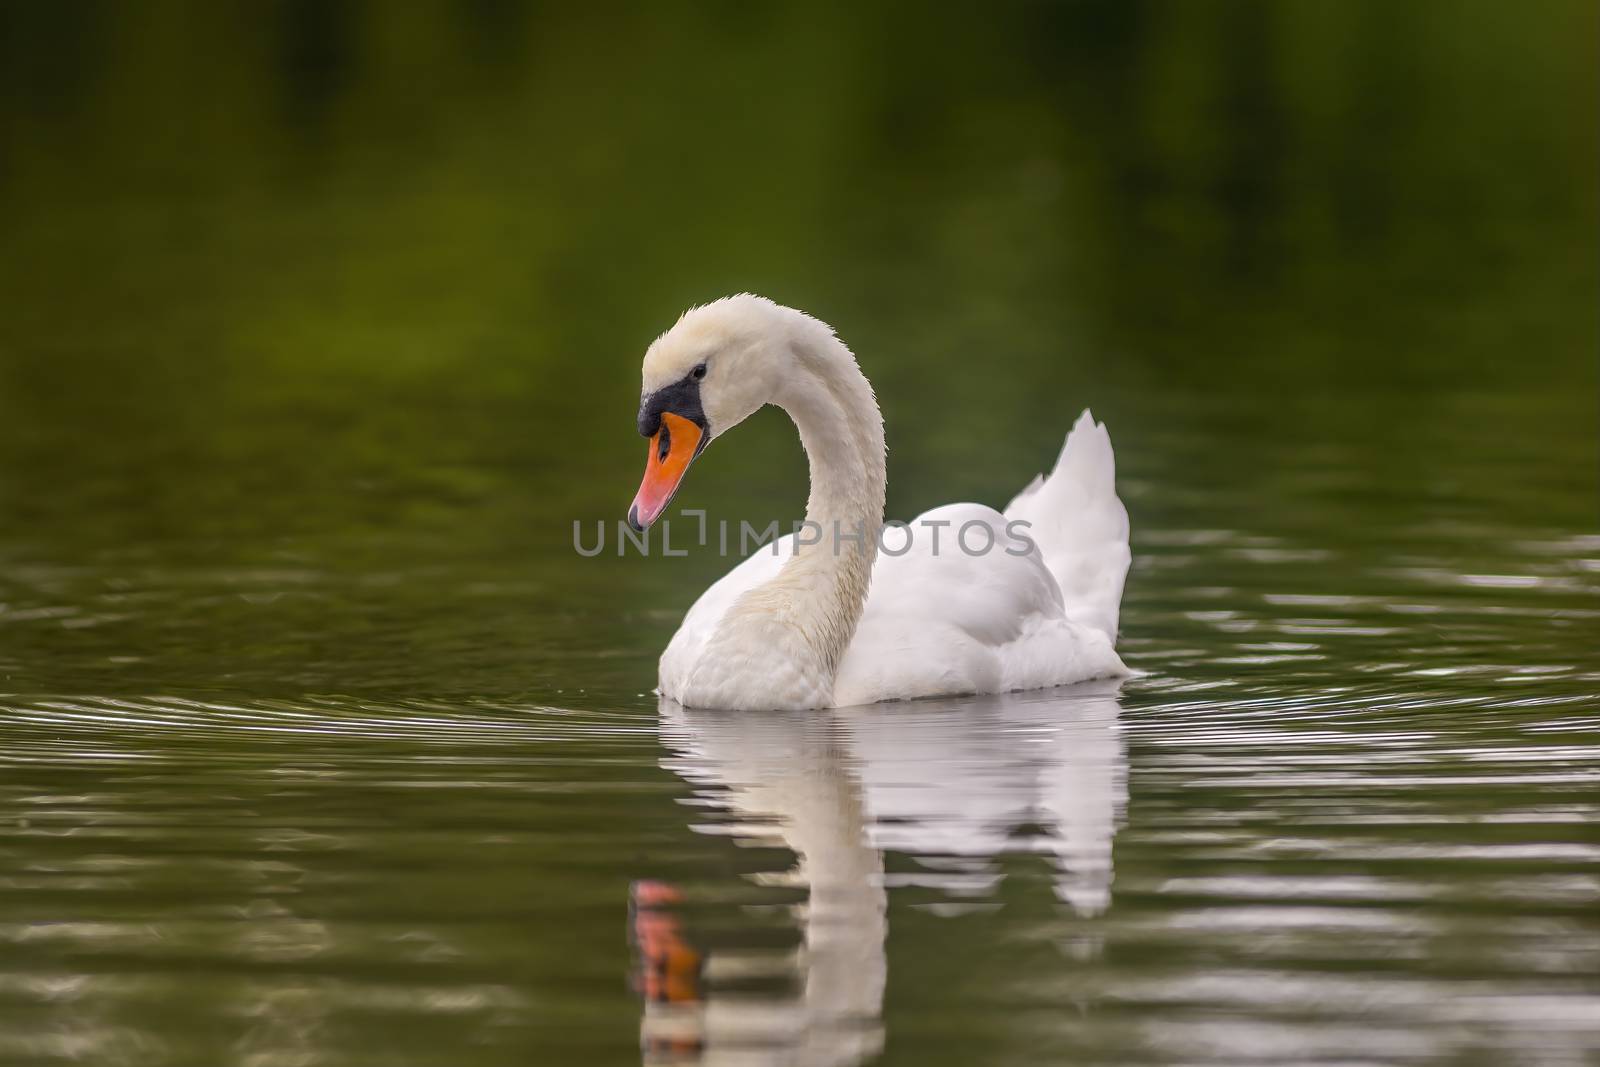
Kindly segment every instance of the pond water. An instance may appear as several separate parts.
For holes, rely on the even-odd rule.
[[[1552,2],[1539,20],[1502,5],[1214,5],[1037,5],[970,26],[936,10],[917,23],[777,6],[761,18],[538,15],[515,5],[281,5],[253,10],[13,7],[2,16],[0,343],[0,1063],[286,1067],[418,1064],[1586,1063],[1600,1046],[1600,534],[1597,511],[1595,10]],[[642,348],[686,304],[747,287],[817,312],[855,348],[886,409],[892,517],[965,498],[1000,505],[1048,461],[1083,405],[1109,424],[1134,537],[1120,646],[1136,677],[1055,691],[776,716],[657,707],[653,664],[693,596],[732,563],[715,554],[579,557],[571,524],[621,518],[643,462],[633,420]],[[698,463],[679,501],[730,521],[799,517],[806,476],[790,425],[766,411]],[[832,56],[814,92],[761,81],[827,45]]]
[[[11,677],[47,674],[52,690],[6,696],[0,808],[0,1058],[13,1063],[632,1063],[643,1039],[651,1062],[904,1063],[1173,1062],[1578,1062],[1600,1042],[1600,676],[1594,657],[1600,539],[1570,530],[1497,525],[1487,498],[1479,524],[1390,531],[1351,541],[1212,526],[1139,526],[1122,643],[1140,678],[1041,693],[761,717],[660,708],[647,695],[653,654],[671,626],[672,599],[565,590],[561,615],[539,610],[540,586],[486,587],[477,568],[338,574],[309,560],[251,570],[196,570],[131,547],[88,562],[12,572],[1,622],[54,657],[8,654]],[[191,685],[109,685],[118,672],[195,655],[193,613],[245,645],[207,653],[230,666]],[[427,694],[410,648],[450,642],[454,624],[463,622],[460,651],[442,650]],[[526,693],[474,692],[474,677],[526,680]],[[240,631],[275,631],[292,649],[258,651]],[[495,620],[527,611],[516,642],[494,639]],[[606,566],[547,563],[605,584]],[[166,634],[124,643],[129,627]]]

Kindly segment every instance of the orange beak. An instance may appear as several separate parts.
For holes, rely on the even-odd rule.
[[[705,433],[691,420],[669,412],[661,414],[660,427],[651,439],[644,476],[628,515],[630,525],[636,530],[644,530],[661,515],[677,490],[688,468],[702,447]]]

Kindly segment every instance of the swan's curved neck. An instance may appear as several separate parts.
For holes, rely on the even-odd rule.
[[[824,325],[806,317],[788,332],[794,369],[773,400],[789,414],[798,430],[810,464],[810,490],[805,525],[797,539],[796,554],[762,591],[779,598],[809,651],[827,672],[829,684],[864,608],[883,519],[886,483],[883,421],[870,385],[849,349]]]

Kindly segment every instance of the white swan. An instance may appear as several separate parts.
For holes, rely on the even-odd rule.
[[[784,409],[796,424],[812,470],[804,540],[792,533],[742,562],[698,598],[660,660],[658,692],[687,706],[743,710],[833,707],[909,698],[1032,689],[1127,673],[1114,649],[1119,604],[1129,560],[1127,515],[1115,492],[1113,454],[1107,431],[1085,411],[1073,426],[1051,475],[1038,477],[1001,513],[978,503],[951,504],[925,513],[903,529],[883,527],[886,478],[883,424],[872,390],[853,355],[824,322],[755,295],[738,295],[688,311],[645,354],[638,429],[651,440],[643,482],[629,512],[630,524],[643,531],[663,513],[693,460],[714,440],[769,402]]]

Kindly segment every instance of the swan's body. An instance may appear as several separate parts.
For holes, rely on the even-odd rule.
[[[1115,493],[1113,453],[1105,429],[1084,412],[1069,435],[1053,473],[1036,479],[1001,513],[980,504],[953,504],[925,513],[903,530],[883,530],[885,474],[882,420],[870,387],[850,352],[824,323],[757,297],[741,295],[693,310],[652,345],[646,357],[640,424],[664,475],[649,467],[632,516],[645,526],[663,510],[688,465],[708,441],[768,402],[786,409],[797,426],[812,468],[805,543],[793,533],[742,562],[696,601],[660,661],[660,693],[687,706],[732,709],[804,709],[922,697],[1032,689],[1126,673],[1114,649],[1119,602],[1129,560],[1127,515]]]

